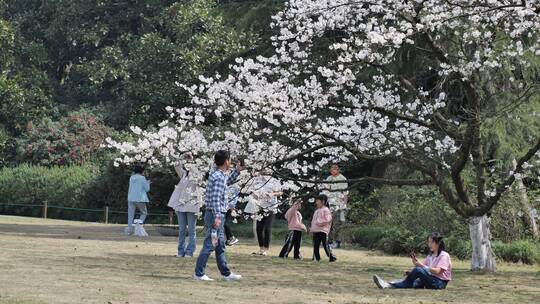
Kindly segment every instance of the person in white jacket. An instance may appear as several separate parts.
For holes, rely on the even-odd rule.
[[[260,250],[257,252],[252,253],[255,254],[266,256],[268,251],[271,240],[271,232],[274,216],[277,212],[280,203],[278,197],[282,195],[282,185],[278,180],[274,178],[267,172],[263,171],[255,177],[251,186],[251,198],[250,200],[253,216],[256,220],[256,234],[258,243]]]
[[[200,213],[200,209],[202,206],[202,195],[196,179],[182,164],[178,164],[174,167],[176,172],[180,178],[179,182],[175,187],[169,201],[168,206],[174,209],[178,218],[179,229],[179,233],[177,257],[193,257],[196,247],[196,226],[197,218]],[[194,158],[189,154],[186,154],[184,157],[186,161],[190,161]],[[185,247],[186,227],[188,232],[188,243]]]

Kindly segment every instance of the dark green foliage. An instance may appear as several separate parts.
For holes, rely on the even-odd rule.
[[[143,127],[155,125],[166,117],[165,106],[183,106],[187,100],[186,94],[176,83],[191,85],[196,82],[199,74],[212,75],[217,72],[227,73],[228,66],[238,56],[256,56],[269,50],[270,17],[282,3],[281,1],[227,1],[201,0],[176,1],[168,0],[134,1],[122,0],[55,0],[50,1],[8,0],[0,2],[0,122],[12,141],[9,145],[0,147],[0,165],[16,165],[21,159],[16,159],[17,141],[26,130],[29,121],[39,122],[46,118],[56,122],[70,112],[88,109],[102,117],[105,125],[121,131],[134,124]]]
[[[120,0],[93,1],[81,0],[60,0],[41,2],[18,0],[7,2],[6,18],[12,26],[14,35],[14,61],[18,63],[17,70],[27,78],[36,66],[40,71],[41,83],[34,81],[31,85],[44,89],[48,99],[69,109],[77,109],[82,105],[89,107],[103,105],[103,116],[108,125],[121,129],[136,124],[144,127],[155,124],[164,118],[164,108],[169,105],[181,106],[186,96],[176,83],[192,84],[199,74],[211,74],[223,60],[234,57],[253,42],[250,35],[224,24],[220,11],[214,0],[180,1],[165,1],[157,0],[136,2]]]
[[[397,245],[387,241],[387,247],[398,248],[418,248],[416,235],[423,239],[428,234],[433,231],[437,231],[445,236],[458,235],[467,238],[468,229],[464,221],[454,215],[453,211],[444,202],[435,188],[431,187],[407,187],[397,188],[386,187],[377,189],[370,194],[352,194],[351,211],[347,218],[356,226],[366,225],[380,227],[386,227],[385,231],[394,235],[396,239],[401,239]]]
[[[21,160],[40,165],[82,165],[94,159],[102,152],[101,145],[110,132],[109,128],[104,125],[100,118],[86,111],[72,112],[67,117],[62,117],[59,121],[55,121],[45,118],[35,124],[29,123],[23,137],[19,142],[20,154]]]

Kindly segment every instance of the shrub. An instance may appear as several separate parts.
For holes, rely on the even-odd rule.
[[[460,259],[470,259],[472,254],[472,246],[470,240],[464,239],[457,237],[453,236],[446,239],[445,242],[447,250],[451,256]]]
[[[372,226],[364,226],[362,227],[344,230],[345,237],[351,241],[351,242],[370,249],[373,249],[377,247],[377,243],[384,237],[385,229],[384,227]]]
[[[85,166],[45,167],[24,164],[14,168],[4,168],[0,169],[0,203],[24,203],[29,204],[39,202],[48,202],[73,207],[79,205],[81,193],[84,191],[85,187],[96,175],[96,171],[93,167]]]
[[[503,260],[503,261],[516,263],[520,262],[528,264],[540,263],[540,243],[536,243],[531,241],[525,240],[520,240],[509,243],[505,243],[498,241],[492,242],[492,247],[497,257]]]
[[[42,165],[64,165],[74,164],[81,165],[87,162],[94,157],[100,150],[100,146],[111,131],[105,126],[97,116],[85,111],[78,112],[73,112],[57,121],[53,121],[48,118],[43,119],[36,124],[29,123],[23,138],[19,142],[19,153],[21,158],[32,163]]]
[[[85,166],[43,167],[24,164],[14,168],[4,168],[0,169],[0,203],[3,212],[12,214],[38,216],[42,215],[42,209],[33,207],[26,207],[23,205],[39,205],[45,202],[51,205],[82,208],[87,207],[80,203],[81,194],[85,192],[86,186],[96,177],[96,171],[93,167]],[[64,213],[59,209],[51,208],[49,214],[53,217],[62,215]],[[4,204],[19,204],[23,206],[7,206]]]
[[[399,229],[395,227],[371,226],[363,226],[356,228],[349,228],[344,231],[344,236],[353,243],[369,249],[379,249],[390,254],[405,254],[412,251],[417,252],[425,252],[425,242],[428,232],[420,234],[416,234],[406,229]]]

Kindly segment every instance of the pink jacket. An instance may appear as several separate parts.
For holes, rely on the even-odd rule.
[[[298,210],[299,208],[299,204],[293,204],[287,211],[285,214],[285,219],[287,220],[288,224],[288,230],[299,231],[307,231],[306,227],[302,222],[302,216]]]
[[[310,232],[323,232],[327,234],[329,233],[331,227],[332,221],[332,215],[330,209],[327,207],[323,207],[318,209],[314,212],[314,213],[311,224]]]

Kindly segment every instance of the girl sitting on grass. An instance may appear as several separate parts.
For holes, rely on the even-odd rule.
[[[423,262],[420,262],[414,253],[411,253],[412,262],[415,266],[412,271],[408,273],[404,279],[387,283],[376,274],[373,278],[375,283],[380,289],[391,288],[414,288],[437,289],[445,289],[449,281],[452,280],[452,266],[450,256],[445,250],[445,245],[442,237],[439,233],[435,232],[429,235],[427,239],[427,243],[430,253]]]

